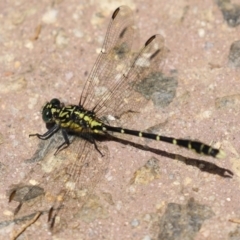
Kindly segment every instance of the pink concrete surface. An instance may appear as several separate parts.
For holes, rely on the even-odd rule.
[[[145,1],[78,1],[74,0],[42,1],[4,1],[0,3],[0,127],[0,222],[14,219],[13,212],[18,203],[8,203],[7,191],[11,185],[19,183],[27,173],[31,171],[31,166],[22,163],[32,156],[39,140],[29,139],[28,134],[45,131],[45,126],[41,118],[41,109],[45,102],[56,96],[65,102],[77,104],[84,83],[94,63],[104,38],[110,17],[114,9],[121,5],[127,5],[133,9],[142,44],[152,35],[158,33],[162,34],[170,51],[166,60],[164,70],[167,74],[176,69],[178,82],[177,93],[171,104],[164,108],[155,108],[151,102],[142,109],[141,116],[130,123],[134,128],[143,130],[161,123],[165,123],[160,133],[167,136],[196,139],[224,150],[227,154],[226,158],[220,160],[209,157],[200,156],[176,146],[133,138],[128,138],[138,143],[145,144],[178,157],[179,161],[162,154],[158,154],[113,142],[106,142],[110,152],[110,159],[107,172],[95,189],[94,197],[84,211],[80,212],[78,221],[69,224],[63,224],[61,230],[54,235],[48,230],[46,213],[41,216],[38,220],[24,230],[18,239],[156,239],[160,231],[158,223],[164,213],[168,203],[186,204],[191,197],[200,204],[210,207],[215,215],[207,219],[195,236],[194,240],[213,239],[225,240],[236,230],[240,220],[240,121],[240,98],[239,70],[228,65],[229,50],[232,43],[240,39],[239,27],[229,27],[224,20],[221,12],[215,1],[204,0],[200,1],[195,0],[165,1],[161,0]],[[201,159],[233,172],[233,178],[225,178],[217,174],[201,170],[196,166]],[[12,239],[17,230],[23,227],[24,223],[13,224],[0,228],[0,239]],[[157,159],[158,167],[150,175],[142,173],[145,165],[152,156]],[[136,181],[136,174],[143,174],[147,181]],[[184,164],[189,159],[195,159],[195,165]]]

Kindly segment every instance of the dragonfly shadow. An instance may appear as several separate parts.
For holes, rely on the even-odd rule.
[[[203,160],[195,158],[189,158],[179,154],[175,154],[171,153],[155,148],[154,148],[127,140],[119,138],[114,136],[110,136],[110,140],[120,143],[124,145],[129,145],[136,148],[141,150],[146,151],[171,159],[176,160],[183,163],[197,168],[203,172],[206,172],[211,174],[218,175],[221,177],[226,178],[232,178],[234,174],[231,170],[217,166],[216,164]]]

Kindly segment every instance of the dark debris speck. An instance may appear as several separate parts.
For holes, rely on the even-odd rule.
[[[222,12],[223,17],[224,19],[230,27],[235,27],[239,25],[240,23],[240,5],[234,4],[231,3],[230,0],[216,0],[216,2]]]

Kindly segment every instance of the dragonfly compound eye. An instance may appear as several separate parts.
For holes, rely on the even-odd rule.
[[[55,98],[51,100],[50,103],[50,105],[51,103],[53,107],[60,107],[60,103],[59,99]]]
[[[52,121],[52,113],[50,109],[46,108],[47,109],[44,109],[42,113],[42,117],[44,122],[48,123]]]

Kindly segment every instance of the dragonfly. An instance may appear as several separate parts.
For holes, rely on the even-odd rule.
[[[48,130],[42,134],[36,133],[29,136],[36,137],[42,140],[49,140],[55,135],[60,135],[62,139],[62,143],[56,148],[55,155],[71,144],[70,136],[75,135],[81,139],[77,145],[78,151],[71,164],[65,164],[64,173],[64,177],[60,177],[63,169],[59,168],[59,176],[60,186],[65,189],[57,192],[55,200],[61,205],[68,196],[76,197],[84,189],[94,189],[99,180],[100,175],[106,170],[109,157],[109,153],[107,148],[99,138],[108,138],[117,132],[120,136],[124,134],[142,138],[165,142],[189,149],[197,153],[218,158],[223,158],[226,154],[221,150],[215,148],[201,142],[187,139],[182,139],[131,129],[111,125],[106,116],[113,116],[120,119],[123,114],[137,112],[143,108],[145,101],[139,91],[137,91],[137,86],[142,80],[158,69],[164,63],[168,50],[164,42],[164,37],[159,34],[154,35],[150,37],[139,51],[134,52],[133,47],[136,30],[133,14],[130,8],[126,6],[120,6],[112,14],[103,45],[101,50],[83,88],[78,104],[72,104],[66,105],[57,98],[54,98],[45,104],[42,111],[42,118],[45,123]],[[49,212],[49,219],[51,227],[53,227],[57,213],[53,213],[56,208],[52,208]],[[14,200],[14,193],[10,196]]]
[[[69,132],[81,134],[94,144],[96,150],[99,150],[92,134],[106,135],[112,132],[131,135],[138,137],[146,138],[158,141],[162,141],[192,150],[197,153],[207,155],[218,158],[224,157],[224,152],[201,142],[184,139],[178,139],[157,134],[150,133],[118,127],[110,126],[101,119],[107,115],[118,116],[127,111],[133,111],[136,104],[134,100],[136,94],[136,85],[160,63],[165,57],[167,49],[164,45],[164,38],[159,34],[151,36],[146,42],[141,50],[137,54],[130,58],[134,29],[134,24],[131,10],[127,6],[123,6],[116,9],[113,14],[110,22],[103,46],[100,54],[85,85],[78,105],[69,105],[65,106],[59,99],[54,98],[43,107],[42,116],[44,122],[48,125],[53,125],[45,134],[32,134],[29,136],[36,136],[40,139],[45,140],[49,138],[60,130],[62,134],[64,141],[57,149],[57,153],[60,149],[67,147],[70,143],[68,137]],[[97,88],[102,88],[103,94],[97,95]]]

